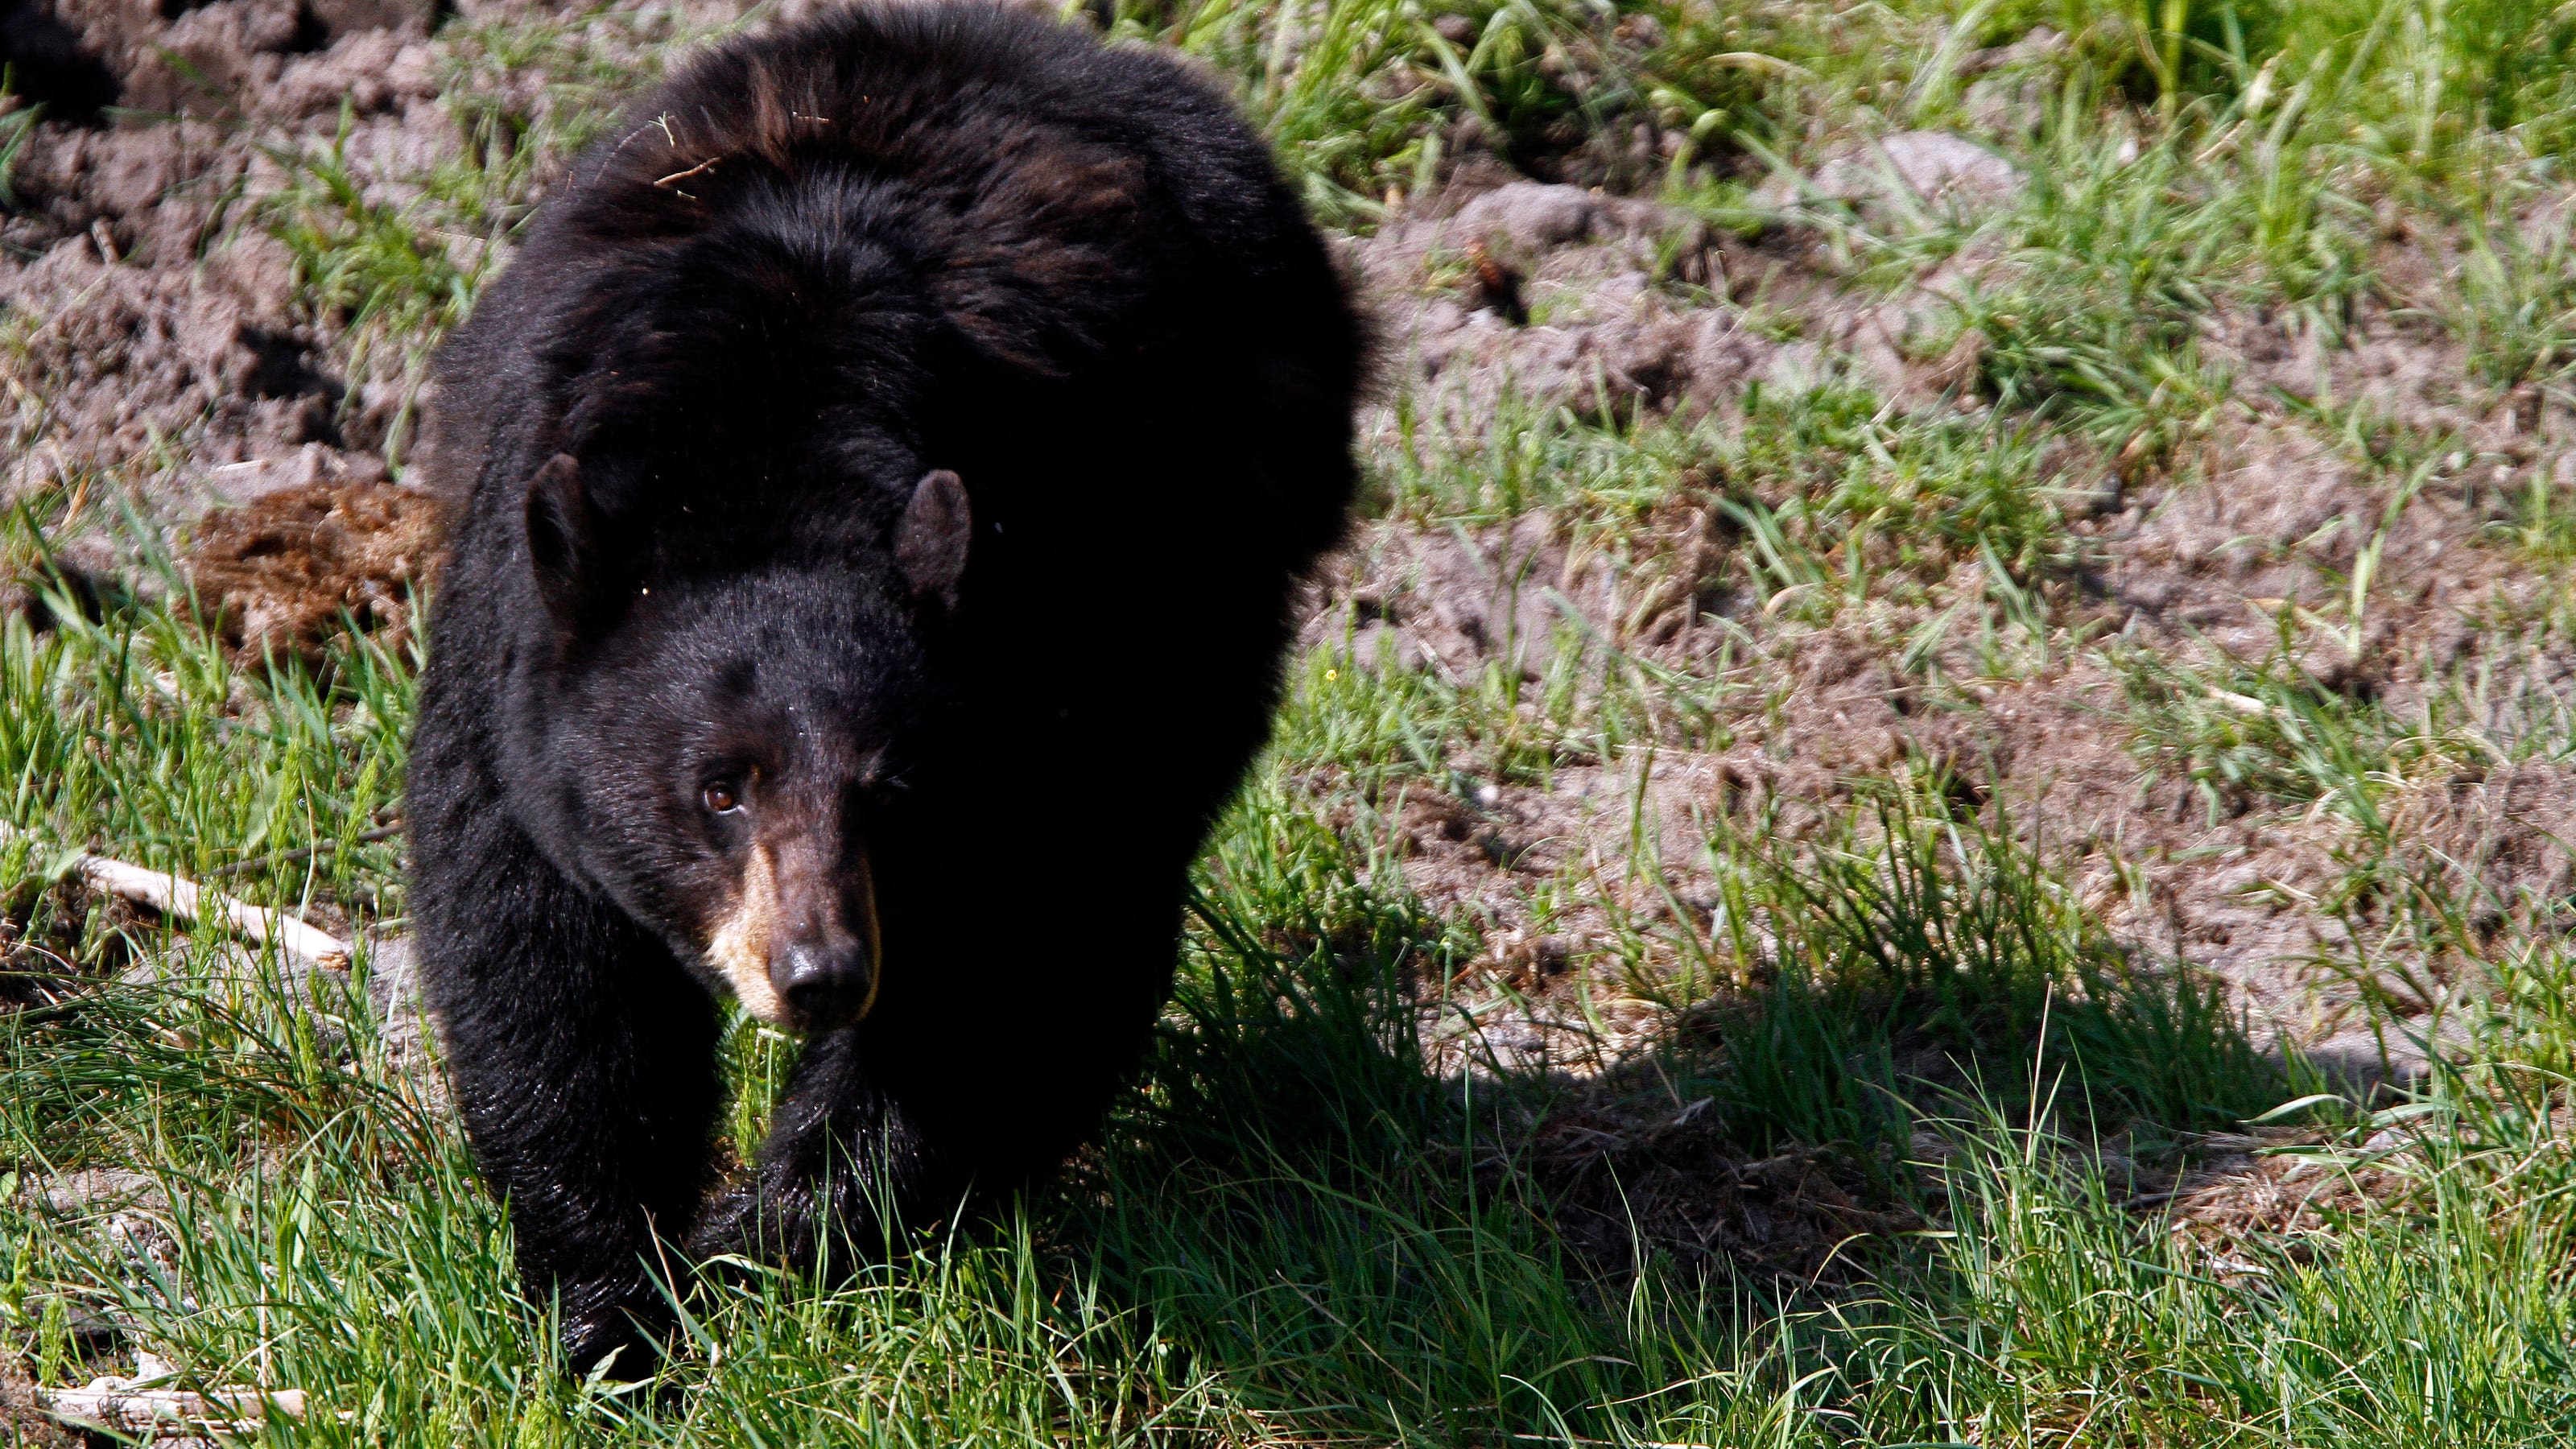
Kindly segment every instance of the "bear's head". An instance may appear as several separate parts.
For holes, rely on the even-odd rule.
[[[644,538],[621,512],[614,467],[559,454],[537,472],[527,496],[528,567],[552,637],[532,672],[544,685],[519,691],[525,769],[542,777],[534,826],[549,853],[659,932],[712,989],[733,994],[759,1020],[796,1031],[826,1031],[855,1022],[873,1005],[881,977],[880,866],[890,852],[921,852],[941,823],[923,808],[923,786],[958,733],[954,695],[938,679],[936,637],[957,603],[970,535],[969,497],[956,473],[934,469],[917,480],[891,526],[869,534],[691,549],[684,519],[658,516]]]

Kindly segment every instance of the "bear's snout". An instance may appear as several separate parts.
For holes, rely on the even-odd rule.
[[[875,999],[881,967],[872,877],[864,849],[823,849],[824,842],[804,839],[753,843],[732,908],[715,930],[706,952],[748,1011],[768,1024],[812,1034],[848,1026],[865,1016]]]
[[[798,1029],[815,1033],[849,1025],[867,1014],[877,994],[879,944],[869,855],[857,842],[833,842],[809,836],[805,848],[780,851],[777,883],[781,929],[772,942],[767,968],[771,983]]]
[[[773,955],[769,968],[772,984],[802,1030],[825,1031],[857,1020],[872,1002],[875,986],[875,965],[862,945],[843,931],[837,939],[794,943]]]

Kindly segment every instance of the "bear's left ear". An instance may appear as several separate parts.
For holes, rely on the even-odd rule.
[[[954,610],[958,601],[958,588],[966,565],[972,526],[969,498],[958,474],[943,468],[926,473],[914,490],[895,532],[895,558],[916,599],[936,600],[943,609]]]

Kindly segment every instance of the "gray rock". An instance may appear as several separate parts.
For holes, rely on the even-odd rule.
[[[1824,163],[1802,188],[1786,178],[1776,178],[1756,192],[1757,203],[1782,207],[1814,197],[1875,210],[1901,198],[1937,209],[1970,212],[2004,205],[2019,197],[2026,180],[2019,166],[1975,141],[1948,132],[1914,131],[1882,137],[1853,154]]]
[[[388,1046],[399,1052],[418,1048],[425,1016],[420,996],[416,958],[412,943],[407,936],[369,940],[367,990]]]
[[[1600,208],[1598,199],[1583,188],[1517,181],[1476,197],[1458,212],[1451,232],[1455,236],[1495,241],[1523,251],[1536,251],[1584,239],[1592,230]]]
[[[91,1168],[66,1172],[44,1180],[34,1189],[49,1212],[62,1215],[83,1214],[98,1210],[119,1209],[140,1205],[157,1209],[163,1201],[157,1181],[145,1173],[121,1168]]]

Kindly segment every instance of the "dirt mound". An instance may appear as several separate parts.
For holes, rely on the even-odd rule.
[[[66,58],[28,73],[11,101],[42,108],[9,180],[14,199],[0,237],[11,252],[40,252],[76,236],[102,241],[121,257],[160,267],[186,267],[255,172],[274,180],[275,165],[262,150],[302,133],[331,135],[346,116],[355,128],[342,149],[363,154],[378,138],[370,121],[414,122],[441,143],[448,135],[434,106],[435,80],[426,37],[441,8],[430,0],[223,0],[201,5],[134,5],[105,0],[39,0],[11,7],[12,22],[0,32],[42,31],[41,46]]]
[[[1559,1112],[1542,1121],[1529,1148],[1528,1171],[1553,1208],[1561,1241],[1595,1273],[1616,1282],[1638,1271],[1640,1253],[1658,1255],[1699,1273],[1730,1271],[1790,1288],[1839,1287],[1866,1276],[1869,1242],[1922,1228],[1922,1219],[1888,1199],[1850,1159],[1835,1154],[1797,1150],[1751,1159],[1727,1141],[1724,1115],[1703,1100],[1654,1115],[1595,1106]]]
[[[295,484],[263,495],[247,506],[210,513],[199,526],[187,564],[189,578],[225,642],[246,651],[309,654],[350,618],[363,628],[405,628],[416,588],[426,583],[438,541],[438,508],[429,495],[381,482]]]
[[[10,1434],[9,1443],[29,1449],[79,1449],[85,1440],[49,1417],[38,1404],[36,1385],[14,1361],[0,1357],[0,1430]]]
[[[34,879],[19,886],[12,899],[0,900],[0,1012],[48,1004],[80,989],[82,983],[115,977],[141,957],[135,938],[127,930],[144,919],[138,908],[120,898],[95,891],[75,877],[49,883]]]
[[[1473,176],[1423,211],[1395,218],[1353,250],[1353,260],[1375,293],[1390,364],[1445,428],[1480,433],[1499,407],[1516,404],[1543,410],[1567,402],[1593,413],[1714,403],[1768,362],[1772,349],[1723,304],[1726,264],[1708,227],[1690,216],[1649,201],[1521,180],[1477,192]]]
[[[289,78],[325,66],[350,72],[346,94],[363,109],[369,94],[355,73],[373,53],[345,54],[342,47],[361,36],[423,39],[446,7],[437,0],[217,0],[211,4],[141,6],[109,0],[54,0],[49,4],[14,7],[30,12],[20,25],[58,58],[32,75],[21,94],[54,107],[69,121],[95,124],[104,105],[163,115],[273,114],[308,98],[290,94]],[[102,84],[113,90],[103,101],[96,96]]]
[[[1,277],[13,313],[45,319],[19,339],[22,367],[45,380],[43,393],[21,393],[16,429],[27,443],[10,483],[18,490],[71,486],[131,462],[170,467],[201,481],[223,465],[339,440],[334,414],[340,386],[328,375],[324,342],[310,327],[287,320],[283,293],[288,268],[258,248],[238,248],[194,271],[114,265],[78,238]],[[185,459],[155,456],[182,438],[195,440]]]
[[[434,0],[219,0],[207,5],[134,5],[101,0],[41,0],[9,7],[0,47],[33,60],[4,106],[40,107],[8,174],[0,233],[0,452],[14,462],[0,482],[11,498],[59,487],[80,494],[102,482],[162,524],[179,522],[222,493],[214,469],[290,456],[311,443],[351,455],[350,471],[368,475],[400,399],[350,387],[335,356],[334,322],[300,299],[296,257],[258,224],[258,207],[306,157],[410,155],[422,163],[455,146],[453,127],[439,108],[428,34],[440,11]]]

